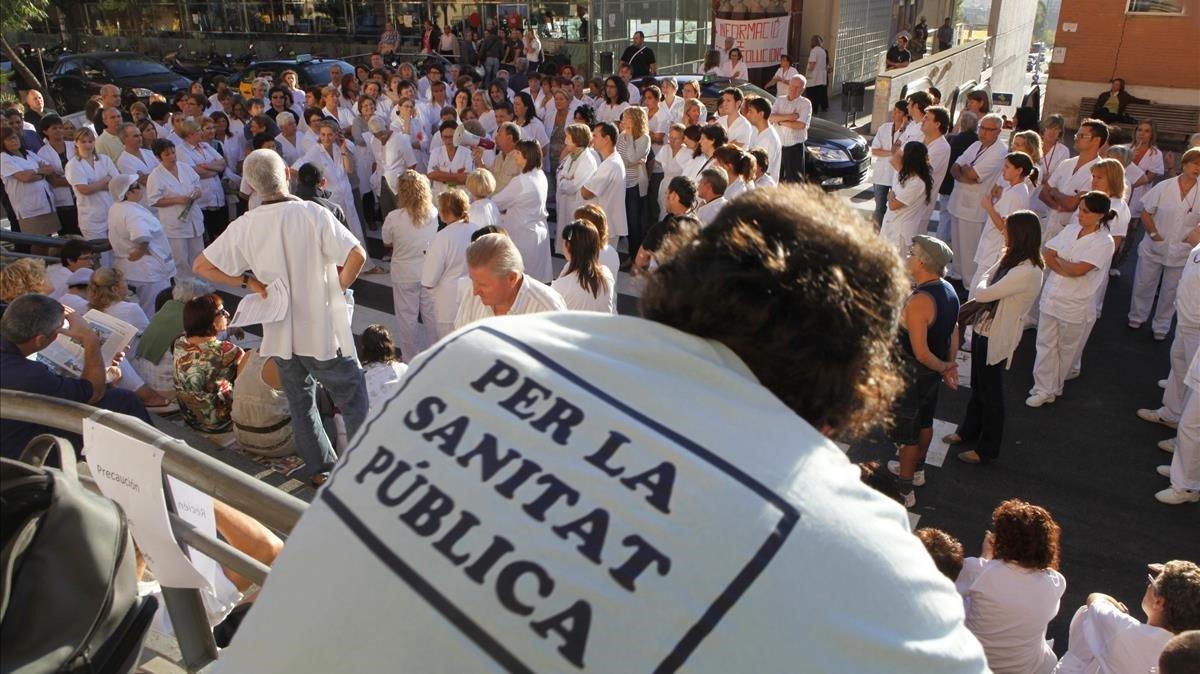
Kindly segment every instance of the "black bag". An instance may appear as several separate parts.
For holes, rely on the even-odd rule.
[[[125,514],[117,504],[86,489],[77,478],[75,453],[69,441],[43,434],[32,440],[19,461],[0,459],[0,637],[0,673],[77,672],[102,673],[130,672],[134,669],[157,606],[157,599],[138,597],[135,554]],[[63,469],[46,468],[42,465],[50,450],[58,449]]]

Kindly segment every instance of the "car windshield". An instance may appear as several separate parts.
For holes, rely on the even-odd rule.
[[[340,66],[342,74],[353,74],[355,71],[354,67],[343,61],[330,61],[316,62],[303,66],[304,75],[308,85],[325,85],[330,84],[330,69],[334,66]]]
[[[140,77],[152,75],[168,74],[171,72],[162,65],[152,61],[140,59],[111,59],[105,61],[105,65],[114,78],[121,78]]]

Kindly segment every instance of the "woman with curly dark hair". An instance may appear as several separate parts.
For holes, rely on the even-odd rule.
[[[1046,624],[1057,615],[1066,584],[1065,578],[1058,572],[1060,527],[1046,509],[1017,499],[1010,499],[1000,504],[993,513],[992,530],[985,535],[980,556],[965,559],[955,586],[963,596],[966,610],[966,625],[976,636],[985,650],[990,668],[998,674],[1050,674],[1058,661],[1045,639]]]

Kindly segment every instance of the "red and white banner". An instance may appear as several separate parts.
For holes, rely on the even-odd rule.
[[[734,38],[734,45],[740,49],[747,67],[752,68],[778,65],[780,56],[786,52],[789,32],[790,15],[747,20],[736,20],[716,19],[716,45],[724,47],[727,37]]]

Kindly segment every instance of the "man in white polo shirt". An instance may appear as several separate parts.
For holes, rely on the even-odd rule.
[[[367,258],[357,239],[320,204],[302,201],[289,194],[286,167],[280,155],[271,149],[254,150],[242,165],[250,186],[264,198],[262,204],[234,221],[195,261],[192,271],[214,284],[242,287],[269,299],[268,286],[279,281],[287,295],[287,315],[281,320],[263,324],[261,355],[275,359],[291,413],[297,453],[305,460],[304,475],[317,487],[324,482],[337,457],[321,422],[315,399],[317,381],[329,393],[344,419],[348,436],[353,437],[367,418],[368,400],[362,371],[357,360],[344,291],[355,281]]]
[[[789,79],[787,95],[776,98],[769,119],[779,130],[781,146],[780,182],[803,182],[805,174],[805,145],[808,133],[808,126],[812,116],[812,103],[803,95],[807,81],[804,76],[797,74]]]
[[[485,234],[472,243],[465,252],[469,278],[460,280],[458,310],[454,323],[455,330],[479,320],[496,316],[516,315],[567,310],[564,301],[554,289],[525,274],[523,261],[517,247],[506,234]]]
[[[781,139],[775,127],[769,123],[773,106],[765,99],[757,96],[753,96],[747,99],[745,106],[745,116],[751,124],[754,130],[749,145],[744,149],[748,150],[760,147],[767,151],[768,165],[765,170],[778,184],[780,176],[782,153]]]
[[[730,87],[723,90],[720,95],[718,107],[719,116],[717,120],[718,124],[726,130],[728,137],[728,142],[734,144],[743,149],[748,149],[753,130],[749,122],[741,113],[741,109],[744,98],[742,92],[738,89]]]
[[[1075,138],[1075,145],[1078,155],[1062,161],[1054,171],[1038,197],[1049,207],[1049,217],[1043,224],[1043,240],[1048,241],[1056,236],[1067,225],[1078,206],[1080,196],[1091,189],[1091,167],[1099,157],[1099,149],[1108,142],[1109,132],[1108,126],[1101,121],[1089,119],[1082,122]]]
[[[593,132],[593,148],[599,155],[601,160],[595,171],[585,181],[580,190],[580,194],[585,201],[594,203],[602,209],[608,218],[609,242],[615,249],[620,236],[628,235],[627,213],[625,207],[625,166],[620,156],[615,150],[618,134],[616,126],[606,121],[595,125]]]
[[[949,203],[949,211],[951,215],[951,244],[954,254],[950,276],[969,282],[975,277],[975,257],[987,215],[982,206],[983,196],[990,191],[1007,155],[1007,148],[998,141],[1003,125],[1002,117],[997,114],[988,114],[981,119],[978,126],[979,140],[969,146],[948,171],[955,182]]]
[[[852,672],[856,674],[981,674],[988,670],[982,648],[965,627],[962,601],[911,532],[902,507],[859,482],[859,471],[828,437],[865,432],[885,416],[897,385],[889,356],[906,283],[894,252],[837,199],[788,187],[742,194],[713,224],[662,262],[642,293],[642,318],[570,312],[491,318],[463,327],[417,358],[399,390],[365,428],[292,532],[265,588],[217,665],[217,672],[380,671],[501,672]],[[812,325],[837,326],[838,358],[796,346]],[[764,335],[759,314],[777,318]],[[845,270],[830,287],[829,265]]]

